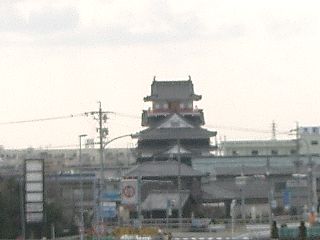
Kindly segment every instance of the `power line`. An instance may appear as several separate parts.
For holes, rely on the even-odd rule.
[[[4,122],[0,122],[0,125],[7,125],[18,124],[29,123],[46,121],[59,120],[72,118],[76,117],[87,116],[90,114],[94,114],[96,112],[87,112],[85,113],[73,114],[61,116],[34,119],[24,120],[12,121]],[[271,131],[269,130],[258,129],[242,127],[232,126],[218,125],[214,125],[206,124],[206,126],[210,128],[223,129],[234,131],[250,132],[259,133],[270,134]],[[139,119],[142,117],[141,116],[130,114],[119,112],[106,112],[109,113],[114,113],[118,116],[120,117],[124,117],[134,119]],[[287,135],[291,132],[287,131],[277,131],[277,134]]]
[[[58,150],[61,149],[67,149],[65,148],[77,149],[79,148],[79,144],[71,144],[73,145],[69,144],[71,145],[67,145],[51,146],[46,146],[42,148],[43,150],[50,149],[54,149],[52,150],[56,149]],[[41,148],[36,148],[37,150]]]
[[[259,133],[270,134],[271,132],[271,130],[267,130],[251,128],[241,127],[233,126],[215,125],[205,125],[210,128],[224,129],[236,131],[250,132]],[[287,134],[290,132],[288,131],[277,131],[277,134]]]
[[[25,123],[40,122],[45,121],[58,120],[72,118],[77,117],[84,116],[87,114],[83,113],[79,113],[81,114],[74,114],[62,116],[52,117],[44,118],[32,119],[26,120],[12,121],[4,122],[0,122],[0,125],[4,125],[19,124]]]
[[[206,124],[205,126],[209,127],[210,128],[224,129],[229,130],[247,132],[252,132],[259,133],[270,134],[271,132],[271,130],[259,129],[250,128],[233,126],[218,125],[214,125]],[[115,112],[116,115],[122,117],[137,119],[141,119],[141,116],[130,114],[118,112]],[[289,131],[276,131],[277,134],[288,135],[289,133]]]
[[[141,116],[137,115],[124,113],[116,112],[115,113],[116,115],[120,117],[124,117],[136,119],[141,119]]]

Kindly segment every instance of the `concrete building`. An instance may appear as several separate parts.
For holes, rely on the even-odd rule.
[[[263,156],[292,155],[296,154],[297,146],[296,141],[294,140],[242,140],[244,141],[238,140],[240,141],[225,141],[221,142],[221,150],[222,155],[227,156]]]
[[[320,127],[316,126],[306,127],[308,126],[304,127],[301,127],[299,130],[300,141],[299,142],[300,153],[303,154],[320,155]]]
[[[11,172],[19,171],[21,169],[24,159],[32,157],[43,158],[45,162],[45,168],[48,173],[59,173],[64,172],[66,173],[77,172],[79,168],[79,149],[36,149],[32,148],[24,149],[8,149],[2,148],[0,151],[0,173],[7,174]],[[129,166],[135,163],[134,149],[130,148],[109,148],[104,150],[104,166]],[[85,148],[82,151],[82,164],[84,167],[93,168],[100,167],[99,149]]]
[[[246,204],[246,211],[247,217],[251,216],[253,209],[262,216],[268,217],[269,205],[273,200],[274,210],[278,214],[283,213],[300,214],[304,211],[306,206],[317,206],[320,195],[319,187],[320,165],[320,156],[303,155],[299,155],[299,164],[297,164],[297,155],[259,156],[215,156],[204,158],[196,158],[192,160],[192,167],[197,170],[207,174],[202,183],[203,195],[203,201],[207,204],[220,204],[226,217],[230,217],[230,205],[233,200],[237,200],[238,211],[241,201],[241,191],[236,179],[243,175],[248,179],[243,189],[243,192]],[[313,163],[311,169],[309,164],[310,158]]]
[[[320,155],[320,127],[299,127],[298,139],[280,140],[275,139],[267,140],[246,140],[226,141],[222,141],[220,145],[220,150],[222,155],[227,156],[259,156],[257,155],[266,156],[273,156],[282,155],[287,156],[300,154],[305,155]]]

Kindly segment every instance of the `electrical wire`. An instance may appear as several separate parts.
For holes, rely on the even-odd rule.
[[[253,133],[257,133],[270,134],[271,132],[271,130],[258,129],[242,127],[233,126],[217,125],[206,124],[205,126],[211,128],[220,129],[224,129],[234,131],[249,132]],[[115,113],[117,116],[130,118],[137,119],[141,119],[141,116],[131,114],[116,112]],[[289,135],[289,131],[276,131],[277,134]]]
[[[210,128],[223,129],[235,131],[249,132],[254,133],[259,133],[270,134],[271,132],[271,130],[256,129],[252,128],[240,127],[232,126],[214,125],[206,124],[205,126],[209,127]],[[289,131],[276,131],[277,134],[289,134]]]
[[[52,117],[44,118],[32,119],[26,120],[12,121],[4,122],[0,122],[0,125],[4,125],[19,124],[25,123],[40,122],[45,121],[58,120],[71,118],[83,116],[86,116],[86,113],[81,113],[79,114],[74,114],[62,116]]]
[[[18,124],[29,123],[46,121],[59,120],[73,118],[75,117],[88,116],[88,112],[85,113],[73,114],[62,116],[51,117],[25,120],[12,121],[4,122],[0,122],[0,125],[7,125]],[[217,125],[206,124],[205,126],[211,128],[220,129],[224,129],[234,131],[238,131],[255,133],[259,133],[270,134],[271,131],[269,130],[258,129],[242,127],[233,126]],[[119,112],[114,112],[117,116],[135,119],[139,119],[142,117],[141,116],[130,114]],[[277,134],[280,134],[287,135],[291,132],[289,131],[276,131]]]
[[[125,113],[115,112],[116,115],[120,117],[124,117],[136,119],[141,119],[141,116],[137,115],[129,114]]]

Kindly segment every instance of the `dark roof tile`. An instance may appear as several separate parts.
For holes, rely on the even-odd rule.
[[[155,161],[153,162],[145,162],[138,165],[129,170],[125,175],[125,176],[130,177],[136,177],[140,176],[145,177],[162,177],[177,176],[178,174],[178,162],[176,161]],[[184,164],[181,164],[181,176],[198,177],[204,176],[207,175],[203,173],[195,170],[188,166]]]

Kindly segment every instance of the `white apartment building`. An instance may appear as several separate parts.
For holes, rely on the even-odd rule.
[[[302,155],[320,155],[320,127],[300,127],[299,130],[299,139],[281,140],[272,139],[270,140],[248,140],[226,141],[221,142],[220,146],[222,155],[227,156],[260,156],[290,155],[294,155],[298,152]]]

